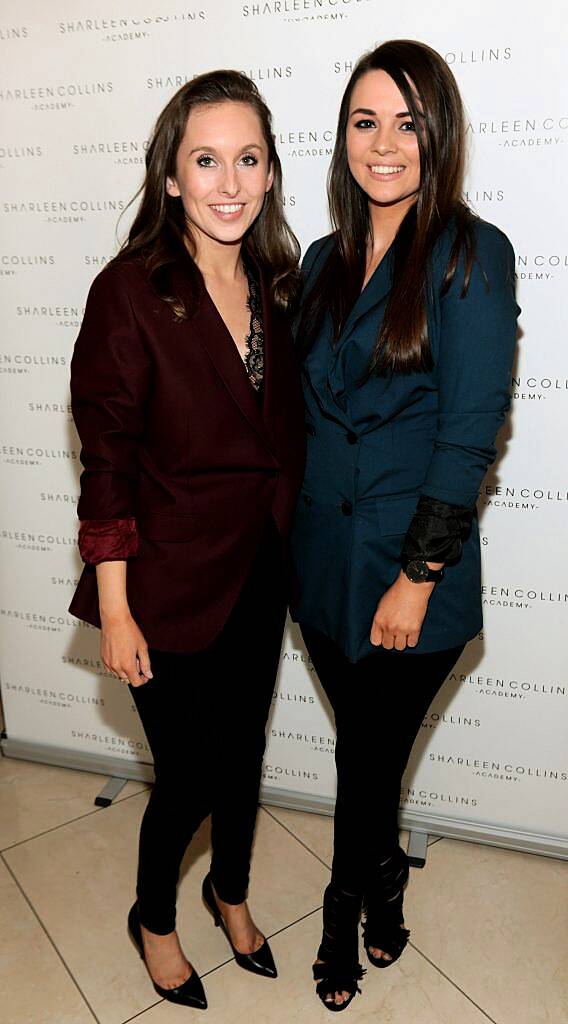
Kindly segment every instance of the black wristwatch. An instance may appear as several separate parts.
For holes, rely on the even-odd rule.
[[[423,559],[412,559],[403,566],[403,570],[408,579],[414,583],[418,583],[431,582],[436,583],[442,580],[444,576],[444,569],[435,570],[431,569]]]

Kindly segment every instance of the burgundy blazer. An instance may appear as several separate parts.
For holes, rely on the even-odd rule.
[[[111,264],[93,282],[71,364],[72,410],[81,441],[82,476],[78,515],[81,520],[96,520],[112,534],[121,525],[124,541],[136,534],[127,565],[127,596],[131,612],[150,647],[177,652],[193,652],[207,647],[225,624],[247,575],[267,521],[271,514],[284,540],[288,534],[304,470],[305,424],[301,386],[289,326],[284,316],[271,305],[265,281],[260,275],[264,334],[264,392],[262,404],[248,379],[243,361],[204,285],[193,312],[187,285],[189,254],[181,253],[172,272],[173,287],[191,312],[188,319],[177,322],[167,304],[157,296],[142,265],[136,261]],[[95,565],[86,563],[69,610],[76,617],[100,627]]]

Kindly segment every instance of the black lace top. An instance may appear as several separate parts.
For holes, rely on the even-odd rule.
[[[262,315],[262,304],[260,286],[254,271],[248,261],[245,261],[245,271],[247,276],[249,291],[247,306],[250,311],[250,320],[249,331],[245,340],[246,346],[246,352],[244,358],[244,364],[250,382],[256,391],[261,394],[264,375],[264,341]]]

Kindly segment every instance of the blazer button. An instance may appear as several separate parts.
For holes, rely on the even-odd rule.
[[[346,435],[346,437],[348,444],[353,445],[357,444],[358,439],[357,434],[352,431],[348,431]]]
[[[349,501],[344,501],[341,506],[342,513],[346,516],[351,516],[353,512],[353,508],[352,503],[348,502]]]
[[[310,495],[306,494],[302,494],[302,498],[304,502],[307,506],[312,506],[313,502],[313,500]]]
[[[314,425],[310,423],[306,423],[306,431],[309,436],[315,436],[316,432]]]

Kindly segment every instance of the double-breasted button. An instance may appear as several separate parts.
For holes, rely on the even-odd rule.
[[[356,444],[358,440],[358,436],[352,431],[348,431],[346,435],[346,438],[349,445],[354,445]]]
[[[302,499],[305,505],[309,507],[313,504],[313,500],[310,495],[306,494],[302,494]]]
[[[353,512],[353,507],[352,503],[348,501],[344,501],[341,506],[341,510],[344,516],[351,516]]]

